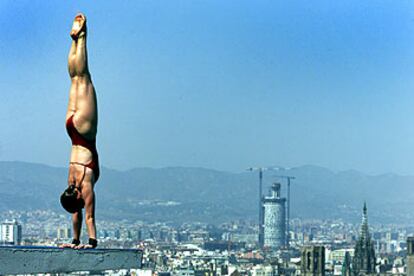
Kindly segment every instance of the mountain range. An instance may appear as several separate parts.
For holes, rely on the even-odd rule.
[[[174,222],[197,221],[218,223],[230,220],[244,219],[256,221],[258,210],[258,172],[249,172],[233,173],[201,168],[184,167],[150,168],[137,168],[125,171],[119,171],[102,167],[101,176],[95,188],[97,201],[97,216],[109,219],[120,219],[154,221],[170,221]],[[286,180],[275,176],[281,174],[296,177],[291,183],[291,217],[314,219],[329,219],[342,218],[348,221],[360,221],[363,202],[367,202],[371,220],[381,223],[410,223],[414,215],[414,176],[404,176],[395,174],[369,175],[354,170],[335,172],[325,168],[307,165],[277,172],[265,171],[263,180],[264,190],[268,189],[273,182],[282,182],[282,196],[286,194]],[[59,203],[59,197],[67,185],[67,169],[32,163],[1,161],[0,166],[0,211],[15,210],[50,209],[60,212],[64,212]]]

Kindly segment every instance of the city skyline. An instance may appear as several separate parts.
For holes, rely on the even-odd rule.
[[[182,269],[215,271],[216,266],[205,266],[212,258],[223,262],[246,275],[250,271],[254,272],[265,268],[280,271],[279,275],[292,275],[296,271],[312,270],[309,260],[320,258],[318,261],[320,274],[339,275],[346,270],[350,276],[357,267],[355,261],[362,262],[366,254],[362,253],[364,241],[372,239],[368,247],[376,257],[371,264],[375,270],[399,275],[412,268],[411,252],[413,227],[408,227],[392,224],[367,224],[366,210],[364,207],[362,223],[355,224],[347,223],[340,219],[330,220],[306,220],[296,219],[291,222],[291,246],[289,250],[283,249],[258,248],[257,239],[258,229],[255,223],[242,220],[231,221],[215,225],[197,222],[187,222],[179,224],[159,221],[152,223],[141,221],[101,221],[99,237],[103,249],[110,248],[138,248],[143,250],[143,270],[163,272],[174,276]],[[28,212],[9,211],[0,213],[0,221],[5,218],[19,217],[24,230],[22,240],[23,246],[55,246],[70,238],[68,225],[60,224],[61,214],[50,211],[32,210]],[[232,275],[223,271],[220,275]],[[162,259],[152,258],[159,255]],[[404,252],[408,252],[408,256],[404,256]],[[184,254],[187,250],[191,254]],[[188,260],[193,264],[189,266]]]
[[[81,10],[88,16],[90,69],[97,92],[100,109],[97,143],[103,166],[123,170],[138,167],[157,167],[180,166],[203,167],[228,171],[243,171],[246,167],[274,165],[293,167],[309,164],[321,166],[337,171],[355,169],[372,175],[391,172],[414,175],[414,138],[414,99],[413,4],[409,2],[370,2],[350,1],[343,3],[318,0],[311,3],[300,1],[287,3],[266,1],[255,2],[241,1],[237,3],[214,1],[195,3],[179,1],[170,2],[84,3],[76,1],[64,3],[46,3],[39,1],[3,1],[0,5],[0,20],[4,38],[0,47],[0,66],[6,69],[0,77],[2,132],[0,143],[0,160],[18,160],[67,167],[70,142],[63,127],[70,81],[67,73],[66,60],[70,44],[69,30],[74,15]]]

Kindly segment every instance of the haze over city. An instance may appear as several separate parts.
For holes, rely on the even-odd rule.
[[[3,70],[0,76],[0,247],[0,275],[59,275],[164,276],[307,276],[414,275],[414,138],[414,51],[414,4],[408,1],[217,1],[53,1],[0,1],[0,66]]]
[[[97,92],[99,105],[99,119],[98,146],[103,166],[123,170],[138,167],[190,166],[237,171],[256,165],[300,166],[306,164],[320,165],[334,170],[356,169],[371,174],[387,173],[414,174],[414,108],[413,3],[408,1],[317,1],[202,1],[166,1],[88,2],[1,1],[0,6],[0,24],[3,38],[0,44],[1,88],[0,111],[1,122],[0,161],[18,160],[67,167],[70,142],[63,127],[70,82],[67,71],[67,54],[70,40],[69,32],[73,15],[81,10],[87,15],[90,32],[88,39],[90,69]]]

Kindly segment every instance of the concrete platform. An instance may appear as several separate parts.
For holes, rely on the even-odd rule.
[[[136,269],[141,267],[142,255],[142,251],[135,249],[85,249],[83,250],[65,249],[55,247],[11,246],[0,246],[0,275],[9,274],[9,275],[18,274],[47,273],[65,273],[79,271],[97,271],[127,269]]]

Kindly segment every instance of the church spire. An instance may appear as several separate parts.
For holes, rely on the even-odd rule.
[[[369,274],[375,273],[376,260],[375,257],[374,244],[369,233],[368,221],[367,210],[366,202],[364,202],[363,210],[361,227],[360,232],[360,236],[355,246],[354,255],[352,262],[352,268],[354,275]]]
[[[360,232],[360,236],[362,240],[366,241],[370,238],[369,233],[368,223],[367,208],[365,200],[364,202],[363,211],[361,227]]]

